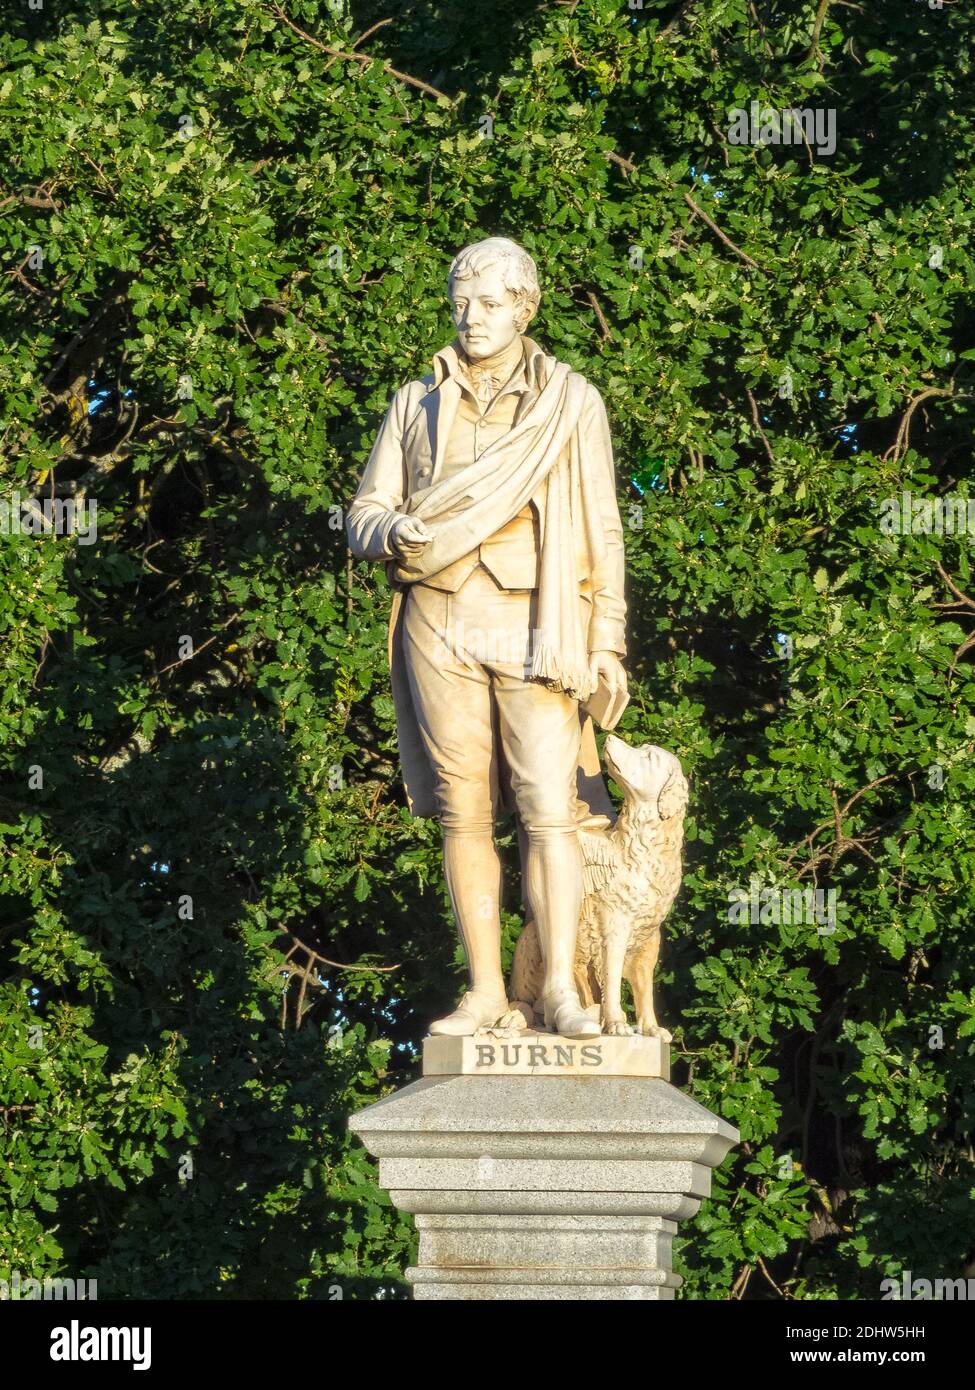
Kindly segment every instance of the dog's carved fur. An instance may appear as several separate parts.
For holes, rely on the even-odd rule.
[[[612,828],[601,834],[581,831],[586,891],[581,913],[575,960],[575,980],[583,1006],[599,1003],[603,1033],[614,1035],[632,1034],[621,1003],[622,979],[631,983],[637,1015],[636,1032],[670,1041],[671,1034],[656,1021],[653,998],[653,975],[659,951],[661,925],[677,894],[681,879],[681,854],[688,789],[678,758],[653,744],[632,747],[613,735],[606,740],[604,756],[609,772],[625,793],[624,806]],[[538,935],[534,922],[528,920],[516,946],[508,997],[527,1024],[541,1011],[542,961]]]

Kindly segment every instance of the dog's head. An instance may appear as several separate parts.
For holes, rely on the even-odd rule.
[[[664,749],[649,743],[634,748],[613,734],[606,738],[604,750],[605,762],[612,777],[623,789],[629,799],[655,807],[661,819],[669,819],[685,812],[688,801],[688,786],[678,759]]]

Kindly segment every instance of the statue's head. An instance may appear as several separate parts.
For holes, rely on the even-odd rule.
[[[493,237],[468,245],[453,259],[448,276],[448,291],[460,345],[471,359],[481,360],[501,351],[526,329],[538,307],[540,292],[535,262],[523,248],[507,238]]]

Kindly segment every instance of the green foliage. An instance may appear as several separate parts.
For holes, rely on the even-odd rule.
[[[344,1128],[347,1114],[416,1074],[415,1039],[456,988],[461,966],[443,890],[436,827],[408,817],[397,778],[381,575],[347,561],[341,516],[393,388],[421,372],[451,333],[442,295],[449,256],[480,235],[513,235],[537,256],[544,284],[536,337],[598,385],[611,414],[629,548],[633,700],[622,732],[677,751],[692,782],[685,883],[669,925],[660,979],[662,1018],[676,1024],[676,1080],[743,1132],[680,1247],[688,1297],[876,1298],[883,1276],[956,1277],[971,1258],[974,997],[971,539],[883,532],[886,497],[968,495],[973,411],[972,18],[962,6],[839,6],[734,0],[526,5],[504,0],[370,3],[66,0],[16,17],[0,43],[3,495],[97,502],[97,537],[0,534],[1,1225],[0,1274],[97,1276],[102,1297],[182,1297],[401,1297],[412,1235]],[[835,109],[837,150],[729,142],[730,111],[751,105]],[[729,915],[729,893],[756,885],[836,892],[834,928]],[[516,936],[516,886],[511,855],[507,950]]]

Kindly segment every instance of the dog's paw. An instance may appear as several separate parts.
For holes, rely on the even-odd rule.
[[[659,1038],[663,1042],[671,1043],[672,1039],[672,1035],[669,1030],[654,1022],[640,1020],[638,1024],[637,1030],[642,1036]]]
[[[634,1030],[625,1020],[611,1021],[604,1021],[602,1025],[604,1035],[611,1036],[628,1036],[632,1034]]]

